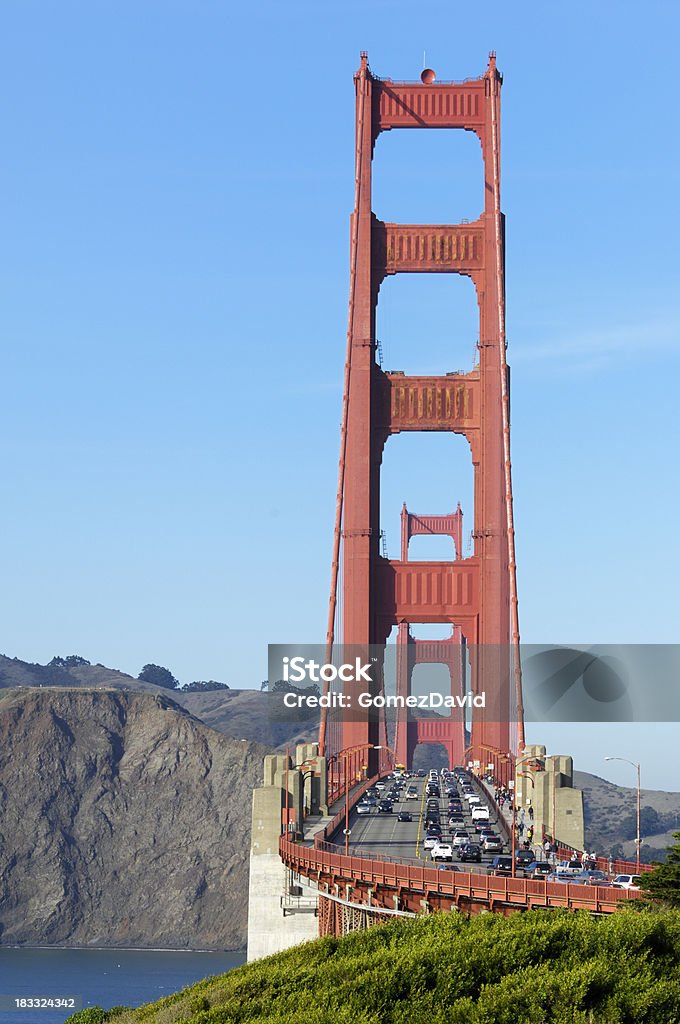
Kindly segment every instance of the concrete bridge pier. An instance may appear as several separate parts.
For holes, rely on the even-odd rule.
[[[527,745],[517,761],[516,792],[517,807],[528,811],[529,806],[533,807],[534,816],[533,820],[536,843],[545,832],[561,843],[583,852],[585,843],[584,826],[583,792],[573,787],[573,759],[567,755],[546,756],[546,747],[542,745]]]
[[[248,961],[273,954],[296,944],[318,937],[318,893],[303,880],[295,877],[280,860],[278,847],[280,835],[286,830],[296,836],[308,838],[327,822],[327,759],[319,757],[317,744],[304,744],[297,747],[294,758],[285,755],[270,755],[264,758],[264,784],[253,791],[248,912]]]

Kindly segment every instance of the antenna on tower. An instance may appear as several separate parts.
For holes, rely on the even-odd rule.
[[[423,54],[423,69],[420,77],[423,84],[432,84],[436,78],[436,74],[434,70],[426,66],[426,52],[424,49]]]

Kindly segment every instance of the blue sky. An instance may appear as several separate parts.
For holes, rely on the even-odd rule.
[[[2,566],[0,651],[34,662],[73,652],[135,674],[148,660],[166,665],[184,682],[207,677],[252,687],[265,677],[267,642],[318,641],[325,628],[348,288],[348,219],[353,197],[353,73],[365,48],[376,75],[417,79],[424,57],[443,79],[480,75],[493,48],[503,75],[502,191],[507,223],[508,342],[512,370],[513,456],[523,639],[532,642],[675,642],[678,638],[678,289],[678,150],[674,53],[679,17],[670,3],[549,6],[492,4],[476,11],[434,1],[419,12],[411,2],[268,3],[24,0],[4,10],[0,62],[3,126],[0,328],[3,352],[0,445]],[[391,132],[376,147],[374,209],[385,220],[472,219],[481,209],[481,166],[477,143],[468,133]],[[387,282],[380,297],[379,327],[387,369],[469,369],[476,335],[468,281],[406,276]],[[400,503],[425,512],[469,507],[471,473],[459,438],[392,438],[384,459],[384,521],[391,557],[396,557]],[[647,754],[649,784],[668,785],[651,728],[641,726],[629,747]],[[590,738],[568,737],[582,767],[598,770]],[[623,734],[612,733],[610,753],[626,753]]]

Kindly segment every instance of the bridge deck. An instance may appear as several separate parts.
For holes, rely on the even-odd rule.
[[[639,897],[636,891],[485,874],[492,855],[485,855],[486,865],[455,864],[463,870],[453,871],[432,863],[423,847],[420,820],[425,782],[419,779],[419,799],[398,802],[394,807],[412,810],[413,823],[397,822],[397,813],[358,816],[354,808],[359,799],[375,780],[371,780],[353,791],[348,855],[344,851],[344,805],[324,828],[315,828],[314,846],[281,837],[280,851],[283,861],[293,870],[317,884],[321,895],[325,892],[342,898],[353,904],[419,913],[434,909],[449,910],[457,908],[473,913],[485,909],[509,912],[536,907],[582,909],[597,913],[613,912],[624,902]],[[490,825],[502,825],[497,809]]]

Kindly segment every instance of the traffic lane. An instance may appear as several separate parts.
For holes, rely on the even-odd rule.
[[[410,860],[416,858],[416,845],[425,784],[424,779],[409,779],[403,788],[400,797],[393,805],[392,813],[379,813],[375,807],[369,815],[358,815],[353,811],[350,826],[352,833],[350,837],[350,845],[356,848],[356,853],[363,852]],[[413,822],[398,822],[398,814],[402,811],[408,811],[413,817]],[[415,799],[406,799],[409,787],[416,787],[417,795]],[[385,796],[391,788],[391,780],[386,780],[386,787],[378,797]]]
[[[378,856],[383,855],[398,859],[412,859],[416,856],[417,814],[412,811],[414,820],[410,822],[398,822],[398,813],[402,810],[412,810],[407,806],[417,801],[400,800],[393,805],[392,813],[380,813],[374,808],[370,814],[357,815],[355,810],[351,815],[349,844],[352,851],[358,854],[367,853]]]
[[[393,806],[393,813],[379,813],[374,809],[369,815],[358,815],[353,810],[350,822],[351,833],[348,845],[360,855],[362,851],[377,856],[384,855],[392,858],[432,863],[429,850],[424,849],[425,828],[421,815],[426,809],[425,789],[428,779],[408,780],[401,797]],[[455,851],[453,861],[462,871],[487,871],[496,852],[482,853],[482,863],[474,861],[460,862]],[[453,830],[448,829],[448,797],[443,796],[438,800],[443,842],[453,842]],[[471,842],[478,838],[471,819],[471,809],[464,799],[462,803],[464,822],[462,826],[469,832]],[[397,817],[400,810],[407,810],[415,817],[413,822],[398,822]],[[407,788],[415,784],[418,789],[418,800],[405,800]],[[485,802],[490,812],[489,826],[497,828],[497,821],[490,804]]]
[[[450,829],[448,825],[449,814],[448,809],[450,797],[442,795],[439,800],[440,819],[442,823],[443,840],[453,846],[454,832],[460,828],[468,832],[470,842],[481,844],[479,834],[476,830],[472,818],[472,806],[480,805],[470,805],[462,796],[462,787],[456,786],[456,793],[461,802],[461,813],[463,817],[463,822],[454,824]],[[503,851],[482,852],[482,862],[472,861],[460,861],[455,847],[452,860],[460,869],[475,872],[487,872],[496,854],[507,851],[504,844]],[[497,817],[491,804],[484,799],[481,805],[486,806],[489,811],[489,820],[482,823],[494,829],[495,833],[503,840],[502,834],[499,830]],[[423,856],[429,858],[429,850],[423,850]],[[445,793],[443,784],[441,792]]]

